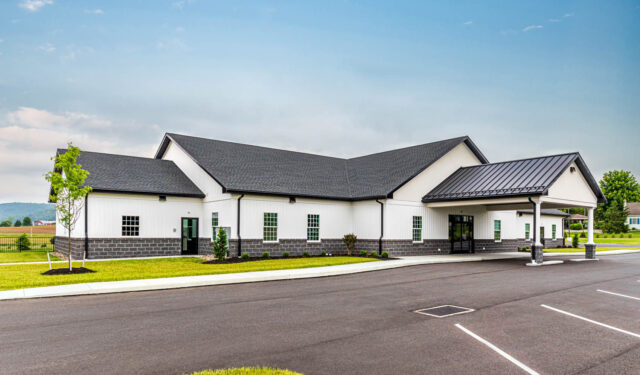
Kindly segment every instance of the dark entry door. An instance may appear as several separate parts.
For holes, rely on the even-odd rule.
[[[181,250],[182,254],[198,254],[198,218],[182,218],[181,233]]]
[[[449,239],[451,243],[451,253],[474,253],[474,227],[473,216],[459,215],[449,215]]]

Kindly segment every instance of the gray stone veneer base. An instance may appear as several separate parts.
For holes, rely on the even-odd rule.
[[[181,243],[179,238],[131,238],[97,238],[89,239],[88,259],[124,258],[129,257],[169,256],[181,255]],[[281,239],[276,243],[266,243],[259,239],[242,239],[242,253],[247,253],[252,257],[259,257],[265,252],[269,252],[270,256],[279,257],[286,251],[291,256],[302,256],[304,252],[314,255],[319,255],[324,251],[333,255],[346,255],[347,251],[342,239],[326,239],[319,242],[308,242],[303,239]],[[387,251],[392,256],[428,255],[449,254],[451,247],[449,240],[445,239],[425,240],[419,243],[415,243],[410,240],[382,240],[382,251]],[[532,241],[526,241],[522,239],[505,239],[499,242],[492,240],[475,240],[475,253],[518,251],[518,247],[532,246]],[[359,254],[361,250],[378,252],[378,240],[357,240],[354,256]],[[71,238],[72,254],[74,259],[82,259],[85,243],[83,238]],[[209,238],[199,238],[198,254],[203,255],[212,254],[212,244]],[[67,249],[67,239],[63,237],[56,237],[54,247],[56,251],[66,255]],[[229,240],[230,251],[228,256],[237,257],[238,240]],[[553,247],[560,246],[563,241],[546,239],[546,247]]]
[[[143,238],[131,237],[129,238],[91,238],[88,242],[88,252],[87,259],[97,259],[139,257],[164,256],[172,256],[181,255],[181,238]],[[75,259],[82,259],[85,248],[85,242],[84,238],[71,238],[72,256]],[[212,254],[212,245],[210,239],[206,238],[200,238],[198,242],[198,254],[203,255]],[[55,237],[54,250],[66,256],[68,249],[66,237]]]

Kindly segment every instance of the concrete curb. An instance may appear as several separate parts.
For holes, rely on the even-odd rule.
[[[311,278],[344,275],[419,265],[485,261],[507,259],[530,259],[530,253],[500,253],[473,255],[440,255],[407,257],[395,260],[332,266],[285,270],[261,271],[253,272],[207,275],[121,281],[99,282],[11,290],[0,292],[0,300],[8,300],[68,296],[145,291],[231,284]],[[574,253],[559,253],[553,255],[581,255]],[[634,253],[638,251],[628,251],[627,253]]]

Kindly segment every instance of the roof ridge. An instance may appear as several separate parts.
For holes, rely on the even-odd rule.
[[[309,152],[289,150],[280,148],[270,147],[238,142],[224,140],[207,138],[181,134],[175,133],[165,133],[169,136],[178,136],[198,139],[208,141],[215,142],[219,142],[243,146],[247,146],[264,149],[272,150],[276,151],[287,152],[305,155],[315,156],[325,158],[340,160],[348,160],[347,158],[343,158],[315,153]]]
[[[469,139],[469,137],[465,135],[466,136],[461,136],[452,138],[429,142],[415,145],[402,147],[374,153],[370,154],[363,155],[355,157],[349,158],[346,160],[351,160],[361,158],[372,156],[379,155],[391,152],[405,150],[413,148],[436,144],[437,143],[442,143],[450,141],[459,140],[461,141]]]
[[[540,159],[549,158],[568,155],[579,155],[579,152],[569,152],[565,153],[561,153],[557,154],[540,156],[536,157],[525,158],[496,162],[471,166],[461,167],[461,169],[473,168],[485,166],[490,166],[508,163],[524,161],[532,160],[536,160]]]

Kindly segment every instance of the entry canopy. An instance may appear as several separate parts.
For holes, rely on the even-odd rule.
[[[462,206],[472,205],[503,206],[495,209],[516,209],[526,204],[529,208],[529,199],[534,197],[550,208],[573,207],[594,207],[606,200],[603,194],[579,153],[564,154],[464,167],[459,169],[423,197],[422,201],[433,207]]]

